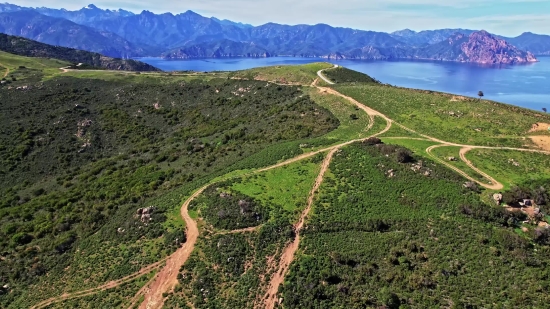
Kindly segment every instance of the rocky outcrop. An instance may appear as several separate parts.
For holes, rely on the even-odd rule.
[[[521,50],[502,39],[496,37],[485,31],[477,31],[468,36],[460,33],[455,34],[442,42],[418,48],[406,48],[398,47],[380,48],[372,46],[366,46],[359,49],[355,49],[344,52],[337,52],[326,55],[324,58],[339,60],[337,59],[385,60],[394,59],[428,60],[449,61],[485,64],[512,64],[536,62],[536,58],[532,53]]]
[[[482,30],[471,34],[466,42],[459,43],[462,53],[457,60],[459,61],[472,62],[484,64],[509,64],[520,63],[537,62],[536,57],[530,52],[523,51],[503,40],[496,37],[487,32]]]

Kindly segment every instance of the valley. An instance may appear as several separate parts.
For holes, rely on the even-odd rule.
[[[367,75],[325,63],[263,68],[235,72],[189,73],[146,72],[141,74],[102,70],[61,70],[67,63],[0,53],[0,60],[11,82],[0,87],[1,115],[1,157],[2,283],[8,280],[9,291],[0,295],[0,304],[8,308],[100,308],[285,308],[405,306],[409,308],[455,305],[483,307],[492,304],[539,307],[549,300],[545,279],[550,252],[548,231],[537,225],[548,218],[530,218],[520,210],[512,212],[492,202],[493,193],[504,192],[504,202],[514,207],[519,200],[532,199],[545,215],[548,211],[548,149],[541,149],[528,137],[549,135],[548,131],[529,132],[534,123],[550,123],[548,114],[481,99],[461,98],[449,94],[401,88],[382,84]],[[528,295],[516,287],[510,268],[522,273],[521,281],[535,288]]]

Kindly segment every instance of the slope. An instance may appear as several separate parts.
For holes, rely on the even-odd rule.
[[[53,58],[63,60],[75,64],[82,63],[92,67],[114,70],[141,71],[159,71],[159,69],[145,63],[133,60],[129,60],[107,57],[97,53],[63,47],[49,45],[20,37],[12,36],[0,33],[0,50],[13,54],[30,57]]]

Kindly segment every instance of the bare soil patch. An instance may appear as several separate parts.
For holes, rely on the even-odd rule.
[[[546,151],[550,151],[550,136],[531,136],[530,139],[534,142],[537,147],[541,149]]]
[[[542,123],[537,123],[533,124],[531,129],[528,131],[529,133],[541,131],[548,131],[550,127],[550,124],[540,122]]]

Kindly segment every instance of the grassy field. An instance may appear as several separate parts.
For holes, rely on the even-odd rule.
[[[373,129],[367,132],[366,130],[370,122],[369,116],[348,101],[340,97],[331,94],[318,92],[318,90],[313,88],[307,92],[316,103],[331,111],[334,116],[338,118],[340,125],[337,129],[330,132],[323,137],[336,141],[344,141],[366,137],[373,133]]]
[[[488,180],[473,170],[464,162],[460,158],[459,153],[460,147],[448,146],[443,147],[439,147],[432,150],[432,154],[441,159],[465,172],[471,177],[483,183],[488,183]],[[449,158],[454,157],[457,161],[450,161]]]
[[[269,202],[286,210],[293,213],[299,212],[305,207],[308,194],[312,187],[315,179],[319,171],[319,161],[316,159],[303,162],[299,162],[276,169],[267,171],[253,176],[244,178],[239,182],[233,183],[230,189],[259,200],[265,203]]]
[[[0,245],[3,253],[0,262],[0,278],[5,278],[12,288],[11,293],[0,296],[0,307],[25,308],[41,300],[69,291],[92,287],[125,276],[161,259],[176,250],[171,239],[181,236],[183,225],[178,211],[182,201],[195,190],[215,178],[236,170],[247,170],[270,165],[301,153],[300,144],[307,143],[316,146],[334,142],[318,138],[338,127],[339,120],[323,107],[316,104],[296,86],[280,86],[258,81],[217,79],[202,81],[199,75],[180,76],[114,73],[97,71],[61,73],[62,62],[22,57],[4,54],[1,63],[14,69],[15,81],[9,85],[30,87],[30,92],[1,86],[0,141]],[[137,208],[156,206],[152,221],[145,224],[136,216]],[[255,119],[255,112],[265,114]],[[330,121],[326,128],[321,124]]]
[[[285,84],[289,83],[290,84],[296,83],[304,85],[310,85],[317,77],[317,71],[324,69],[330,68],[333,66],[329,63],[313,63],[297,66],[277,66],[257,68],[248,70],[233,72],[229,77],[265,80]]]
[[[550,116],[542,113],[504,104],[483,100],[468,99],[457,96],[426,91],[413,90],[372,84],[364,84],[360,85],[342,85],[334,86],[335,89],[383,113],[392,119],[418,132],[450,142],[484,146],[500,146],[523,147],[532,145],[530,141],[521,139],[521,137],[527,136],[532,124],[539,122],[550,122]]]
[[[381,138],[384,137],[406,137],[419,138],[423,138],[423,137],[417,134],[410,131],[404,129],[397,125],[393,124],[390,130],[378,136]]]
[[[55,59],[38,58],[34,58],[18,56],[0,51],[0,64],[3,68],[0,74],[0,79],[4,76],[5,70],[4,68],[9,68],[10,72],[6,79],[11,82],[13,77],[17,80],[35,82],[48,78],[61,73],[60,67],[64,67],[70,65],[69,63]]]
[[[519,185],[532,180],[548,179],[550,174],[550,160],[548,155],[535,153],[501,150],[474,149],[466,154],[466,158],[470,160],[476,167],[487,173],[502,183],[507,189],[514,185]]]
[[[429,158],[428,154],[426,153],[426,149],[431,146],[438,144],[438,143],[430,141],[419,140],[407,139],[399,139],[387,138],[381,137],[382,141],[387,144],[399,145],[407,148],[411,150],[416,154],[423,157]]]

